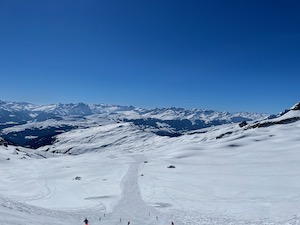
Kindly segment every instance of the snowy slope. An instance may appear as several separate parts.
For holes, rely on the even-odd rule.
[[[161,145],[167,138],[157,136],[150,132],[144,132],[131,125],[130,123],[120,123],[116,124],[111,124],[102,126],[83,129],[77,129],[57,136],[57,141],[51,146],[46,146],[41,149],[50,148],[58,153],[79,154],[88,152],[109,151],[115,151],[119,150],[125,152],[141,152],[147,150],[147,148],[154,148]]]
[[[265,118],[269,115],[264,114],[246,113],[247,112],[235,113],[221,112],[210,110],[174,108],[148,109],[136,108],[132,106],[125,106],[102,104],[87,104],[81,103],[38,105],[28,103],[8,102],[0,101],[0,137],[4,138],[13,145],[27,147],[35,149],[47,145],[52,144],[56,139],[56,135],[70,130],[94,127],[119,122],[129,122],[133,124],[143,131],[147,130],[158,135],[174,137],[179,136],[189,131],[225,124],[236,123],[244,121],[253,121]]]
[[[172,220],[176,225],[194,224],[300,224],[300,200],[299,196],[300,184],[300,153],[300,121],[280,124],[273,123],[299,116],[299,110],[291,110],[280,117],[270,120],[260,121],[271,125],[265,127],[253,126],[257,123],[251,123],[245,127],[241,127],[236,124],[228,124],[203,129],[188,133],[179,137],[164,137],[139,129],[130,123],[112,122],[83,127],[57,135],[56,143],[34,150],[22,148],[0,146],[0,224],[18,225],[23,224],[73,224],[81,224],[86,216],[92,224],[104,224],[108,225],[125,224],[131,220],[131,225],[170,224]],[[176,168],[168,168],[171,164]]]
[[[169,204],[173,207],[161,207],[165,211],[176,215],[182,220],[189,216],[193,224],[204,224],[207,218],[230,218],[230,221],[247,220],[254,224],[263,218],[270,218],[274,223],[290,219],[295,215],[299,215],[300,200],[299,195],[300,184],[299,179],[300,141],[300,122],[290,125],[277,125],[273,127],[263,128],[241,132],[219,139],[187,145],[180,145],[176,144],[162,148],[150,158],[148,163],[141,172],[145,174],[141,187],[145,202],[150,202],[154,205]],[[175,165],[176,169],[167,169],[167,165]],[[191,209],[186,213],[185,209]]]

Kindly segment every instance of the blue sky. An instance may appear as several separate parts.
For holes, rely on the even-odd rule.
[[[300,100],[300,1],[255,1],[257,0],[236,1],[214,0],[210,1],[144,0],[91,0],[87,1],[69,0],[0,0],[0,75],[1,79],[0,100],[23,101],[41,104],[78,102],[129,105],[148,108],[173,106],[178,107],[224,110],[232,112],[241,111],[275,113],[291,106]]]

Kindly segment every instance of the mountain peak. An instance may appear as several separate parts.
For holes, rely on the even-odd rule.
[[[300,110],[300,102],[296,103],[292,108],[291,106],[290,110]]]

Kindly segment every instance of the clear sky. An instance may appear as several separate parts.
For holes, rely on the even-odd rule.
[[[97,0],[0,0],[0,75],[1,81],[0,100],[22,101],[40,104],[81,102],[117,104],[148,108],[173,106],[178,107],[212,109],[231,112],[240,111],[275,113],[291,106],[300,99],[300,0],[281,1],[271,0],[239,0],[235,1],[225,0]]]

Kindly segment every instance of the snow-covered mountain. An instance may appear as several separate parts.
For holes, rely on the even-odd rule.
[[[239,122],[243,120],[257,120],[267,116],[267,114],[251,113],[242,112],[238,113],[221,112],[212,110],[193,109],[189,110],[181,108],[162,108],[148,109],[136,108],[132,106],[125,106],[102,104],[86,104],[82,103],[72,104],[61,104],[35,105],[30,103],[18,102],[10,102],[0,101],[0,118],[2,123],[11,122],[12,118],[16,117],[16,114],[24,114],[25,121],[41,116],[41,114],[55,117],[78,116],[87,116],[95,114],[102,115],[109,115],[116,118],[138,119],[145,118],[152,118],[162,120],[182,120],[187,119],[193,122],[197,120],[201,120],[208,122],[215,120],[219,120],[231,122]]]
[[[179,136],[188,131],[224,124],[236,123],[244,121],[248,121],[259,120],[268,116],[267,114],[249,113],[243,112],[239,113],[219,112],[219,111],[195,109],[189,110],[181,108],[142,109],[131,106],[125,106],[102,104],[86,104],[82,103],[38,105],[27,103],[10,102],[0,101],[0,135],[12,144],[35,148],[51,143],[55,140],[55,136],[60,133],[79,128],[85,128],[99,126],[106,124],[120,122],[128,122],[133,124],[142,130],[146,130],[162,136]]]
[[[300,147],[300,112],[298,103],[284,113],[272,118],[242,123],[230,123],[184,132],[179,137],[158,136],[149,129],[145,129],[123,120],[111,120],[101,114],[94,114],[81,118],[65,118],[61,121],[55,119],[38,122],[32,121],[26,124],[4,129],[4,132],[23,131],[30,127],[47,128],[52,122],[56,128],[63,123],[77,127],[57,134],[54,143],[50,143],[35,150],[11,145],[5,139],[0,139],[0,225],[66,225],[81,224],[86,216],[92,224],[103,224],[107,225],[126,224],[160,225],[171,224],[171,220],[176,225],[198,225],[202,224],[243,225],[247,224],[258,225],[300,225],[299,173]]]
[[[175,140],[179,142],[185,142],[187,139],[187,135],[191,137],[190,143],[193,143],[194,135],[206,137],[200,140],[205,142],[240,135],[251,129],[269,127],[282,124],[292,124],[300,120],[300,110],[294,107],[292,107],[288,112],[274,119],[263,119],[259,121],[254,121],[248,122],[245,126],[241,126],[241,124],[225,124],[217,126],[209,127],[202,129],[194,130],[184,133],[175,139],[162,136],[158,136],[149,129],[138,129],[141,127],[135,126],[129,122],[109,123],[105,125],[75,129],[69,132],[58,135],[54,144],[50,146],[46,146],[40,149],[48,149],[48,151],[55,149],[56,153],[69,154],[79,154],[89,152],[108,150],[114,150],[119,149],[137,152],[141,151],[147,147],[149,149],[158,148],[162,145],[173,145]],[[194,140],[199,143],[199,138]]]
[[[265,120],[259,121],[247,127],[247,128],[266,127],[278,124],[287,124],[295,122],[299,120],[300,120],[300,102],[297,103],[289,109],[285,110],[284,111],[279,113],[278,115],[272,116]]]

